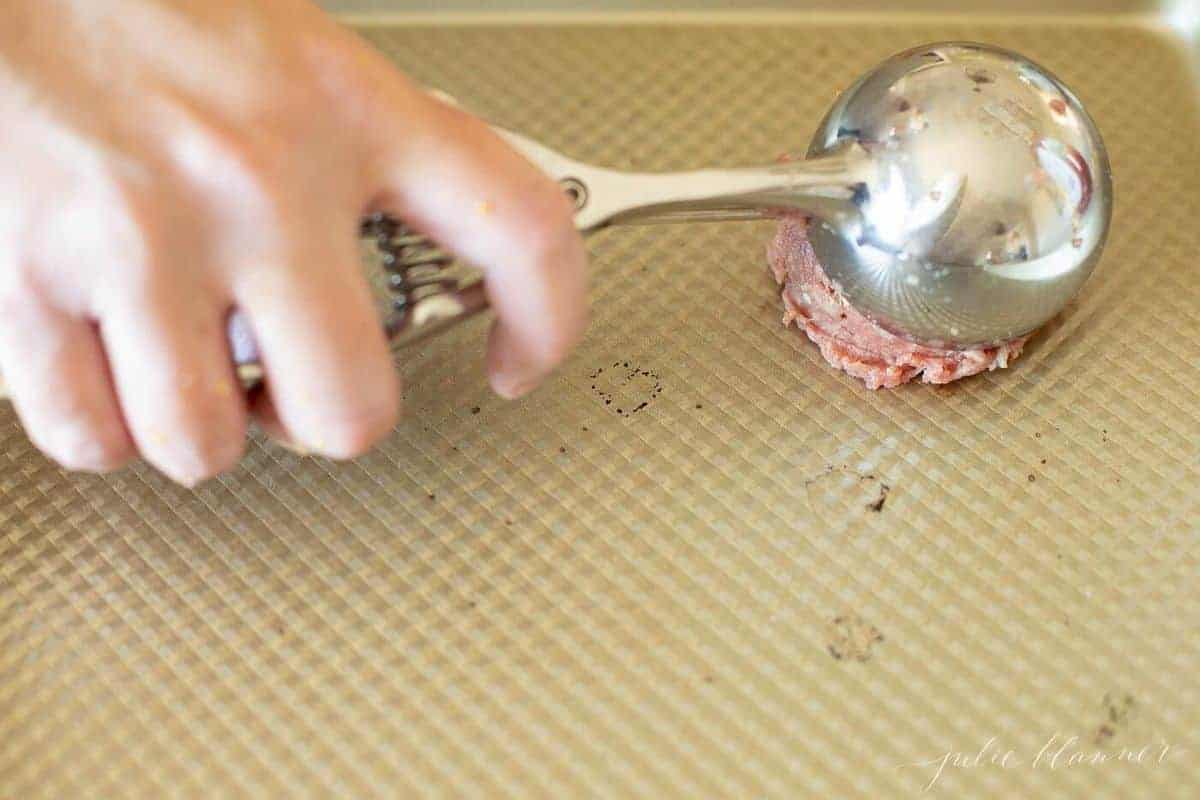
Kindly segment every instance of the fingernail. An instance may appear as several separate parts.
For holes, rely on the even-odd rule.
[[[302,445],[282,438],[278,438],[274,440],[279,446],[300,456],[309,456],[312,452],[310,449]]]
[[[541,377],[531,378],[497,378],[495,389],[502,397],[511,400],[516,400],[530,393],[541,383]]]

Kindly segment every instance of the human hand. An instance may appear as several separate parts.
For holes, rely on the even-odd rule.
[[[394,426],[399,404],[398,380],[357,251],[362,215],[386,210],[486,272],[489,302],[498,314],[487,353],[490,382],[499,394],[513,398],[530,390],[564,358],[585,327],[584,253],[569,204],[557,186],[476,119],[421,92],[370,47],[304,0],[214,0],[186,4],[162,0],[10,0],[0,38],[0,368],[18,414],[34,444],[68,468],[106,472],[140,454],[174,480],[191,485],[232,467],[241,456],[250,415],[274,436],[329,457],[348,458],[363,453]],[[238,387],[225,331],[234,309],[246,318],[258,343],[268,391],[248,401]]]

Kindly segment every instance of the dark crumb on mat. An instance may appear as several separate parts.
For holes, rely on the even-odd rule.
[[[473,414],[478,414],[481,412],[481,408],[478,406],[474,406],[476,407],[472,407],[471,412]]]
[[[827,643],[827,650],[834,659],[839,661],[847,659],[862,662],[870,660],[874,646],[884,641],[884,636],[879,630],[856,615],[840,615],[833,619],[830,630],[830,637]]]
[[[887,484],[880,484],[880,495],[877,500],[867,505],[867,509],[876,513],[881,513],[883,509],[890,491],[890,486]],[[872,480],[874,476],[870,476]]]

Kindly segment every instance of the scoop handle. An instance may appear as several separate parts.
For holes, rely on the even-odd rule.
[[[653,173],[617,171],[580,162],[518,133],[493,127],[498,134],[550,177],[556,179],[576,204],[576,227],[585,233],[611,225],[755,220],[773,216],[780,210],[800,211],[826,220],[838,227],[853,225],[859,218],[856,202],[861,196],[871,157],[861,146],[853,142],[812,159],[783,161],[763,166]]]

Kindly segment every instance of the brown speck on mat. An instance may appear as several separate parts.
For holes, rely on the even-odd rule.
[[[883,509],[890,491],[890,485],[881,482],[880,487],[880,494],[877,500],[867,505],[867,509],[876,513],[881,513]],[[874,474],[863,479],[866,480],[874,480]]]
[[[1135,698],[1128,693],[1115,697],[1111,694],[1107,693],[1103,696],[1101,704],[1105,712],[1105,720],[1098,726],[1092,740],[1098,745],[1103,745],[1116,736],[1125,725],[1129,721],[1135,716],[1136,704]]]
[[[830,637],[827,643],[827,650],[835,660],[850,660],[865,662],[871,659],[874,645],[884,642],[884,636],[879,630],[854,614],[835,616],[830,626]]]

